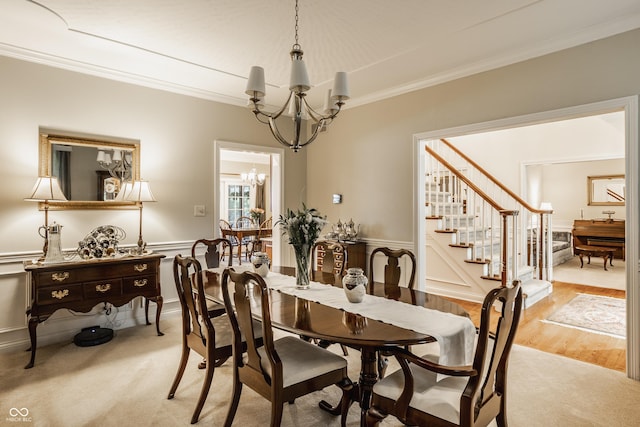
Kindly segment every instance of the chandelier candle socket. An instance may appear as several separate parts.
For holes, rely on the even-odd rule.
[[[298,0],[295,1],[295,42],[290,53],[292,62],[289,87],[290,93],[287,101],[281,109],[273,113],[268,113],[261,111],[264,107],[264,96],[266,95],[264,69],[259,66],[253,66],[250,71],[245,93],[249,96],[249,106],[256,117],[261,123],[269,125],[271,132],[277,141],[297,152],[301,148],[314,141],[320,131],[330,124],[340,111],[345,102],[350,97],[346,72],[336,72],[333,89],[329,90],[325,101],[323,114],[318,113],[309,106],[306,100],[306,93],[311,87],[307,71],[303,59],[303,52],[298,41]],[[283,136],[277,126],[276,121],[286,110],[294,122],[294,135],[289,140]],[[301,135],[303,120],[311,120],[313,124],[311,136],[305,141],[301,141]]]

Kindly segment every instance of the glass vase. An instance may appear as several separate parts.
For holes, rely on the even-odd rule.
[[[307,289],[311,286],[309,285],[310,279],[310,245],[303,245],[301,246],[294,246],[294,250],[296,259],[296,288],[301,289]]]

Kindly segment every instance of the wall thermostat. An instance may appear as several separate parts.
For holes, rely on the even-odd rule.
[[[336,204],[340,204],[342,201],[342,195],[340,194],[333,194],[333,203]]]

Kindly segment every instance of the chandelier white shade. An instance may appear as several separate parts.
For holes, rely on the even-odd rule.
[[[257,185],[255,184],[261,185],[265,182],[266,176],[266,174],[262,173],[257,173],[257,172],[256,168],[252,168],[248,173],[241,173],[241,177],[242,181],[247,182],[248,182],[253,186]]]
[[[306,67],[302,58],[303,52],[298,41],[298,0],[295,1],[295,42],[290,53],[291,59],[291,70],[289,87],[290,93],[286,102],[281,109],[273,113],[263,112],[266,90],[264,69],[259,66],[253,66],[250,71],[245,93],[249,96],[249,105],[256,117],[261,123],[268,124],[272,134],[278,142],[291,148],[294,152],[314,141],[320,131],[330,124],[340,111],[345,102],[350,97],[346,72],[337,72],[334,81],[333,89],[329,90],[326,97],[322,114],[317,112],[310,107],[306,100],[306,93],[311,87]],[[286,110],[291,117],[294,123],[293,135],[287,138],[280,131],[277,126],[276,121]],[[311,120],[314,125],[310,137],[301,141],[303,120]]]
[[[109,149],[98,149],[96,160],[101,168],[107,170],[111,176],[120,180],[121,182],[130,180],[132,172],[132,155],[131,151],[115,149],[112,151]]]

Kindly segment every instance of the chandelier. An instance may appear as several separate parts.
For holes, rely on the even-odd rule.
[[[120,150],[116,149],[112,150],[98,149],[98,152],[96,160],[101,168],[107,170],[112,177],[120,180],[120,182],[131,181],[131,174],[132,170],[131,166],[132,162],[132,153],[126,150]]]
[[[248,173],[241,173],[241,178],[243,182],[249,182],[252,186],[259,185],[263,185],[265,181],[266,175],[263,173],[257,173],[256,168],[252,168]]]
[[[328,91],[325,101],[323,114],[318,113],[309,106],[306,100],[306,91],[310,90],[310,85],[306,67],[302,59],[303,52],[298,41],[298,0],[295,0],[295,42],[290,53],[292,62],[289,88],[290,92],[289,96],[283,107],[275,113],[268,113],[261,111],[264,106],[265,87],[264,68],[257,66],[252,66],[245,93],[249,96],[249,105],[258,120],[264,124],[268,124],[271,132],[277,141],[286,146],[290,147],[295,152],[314,141],[320,132],[337,116],[345,102],[349,97],[348,85],[346,72],[336,72],[333,88]],[[294,130],[291,139],[285,138],[277,127],[276,121],[286,110],[291,115],[294,123]],[[300,141],[303,120],[311,120],[313,124],[311,136],[305,141]]]

